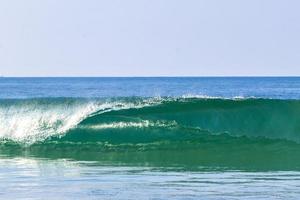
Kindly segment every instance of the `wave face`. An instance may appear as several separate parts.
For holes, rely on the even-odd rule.
[[[239,166],[243,163],[249,162],[242,166],[256,165],[265,167],[271,164],[283,170],[282,165],[289,169],[299,168],[300,164],[300,100],[254,99],[187,98],[133,98],[105,99],[82,99],[62,98],[15,100],[0,100],[0,154],[21,154],[25,152],[33,155],[51,157],[67,157],[77,159],[84,159],[95,160],[107,158],[109,160],[117,159],[126,160],[125,151],[140,161],[144,159],[149,163],[168,163],[177,164],[182,163],[200,165],[210,164],[228,166],[232,165]],[[127,159],[127,162],[133,162],[135,159]]]

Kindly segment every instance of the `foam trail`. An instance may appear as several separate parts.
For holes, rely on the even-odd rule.
[[[178,124],[174,121],[170,122],[158,121],[155,122],[147,120],[141,120],[143,121],[135,122],[119,122],[105,123],[94,125],[83,125],[78,127],[78,128],[85,129],[103,130],[106,129],[115,129],[134,128],[147,128],[152,127],[157,128],[161,127],[165,128],[172,127],[176,126]]]

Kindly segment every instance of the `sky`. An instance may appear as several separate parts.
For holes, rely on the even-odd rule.
[[[294,0],[0,0],[0,74],[7,76],[300,76],[300,0]]]

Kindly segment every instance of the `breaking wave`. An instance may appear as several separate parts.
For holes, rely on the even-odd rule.
[[[145,152],[159,151],[159,156],[176,155],[178,160],[174,163],[187,162],[184,155],[188,155],[195,160],[200,159],[202,163],[214,158],[219,165],[226,163],[230,164],[234,163],[239,164],[245,157],[252,158],[251,163],[261,156],[261,162],[273,158],[273,163],[279,159],[286,164],[293,163],[293,167],[300,166],[300,159],[297,163],[300,152],[300,100],[287,100],[248,98],[237,98],[231,99],[196,97],[168,98],[143,98],[131,97],[129,98],[107,99],[87,99],[65,98],[0,100],[0,153],[19,153],[30,152],[36,155],[55,157],[63,155],[78,159],[99,159],[99,153],[108,152],[144,152],[143,156],[146,156]],[[232,159],[236,160],[227,163],[226,159]],[[163,157],[163,161],[170,158]]]

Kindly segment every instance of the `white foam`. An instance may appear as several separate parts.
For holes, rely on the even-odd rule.
[[[95,125],[83,126],[79,127],[85,129],[94,129],[98,130],[105,129],[113,129],[132,128],[138,128],[157,127],[168,127],[175,126],[178,124],[175,122],[168,122],[158,121],[154,122],[147,120],[141,120],[143,121],[135,122],[120,122],[104,123]]]

